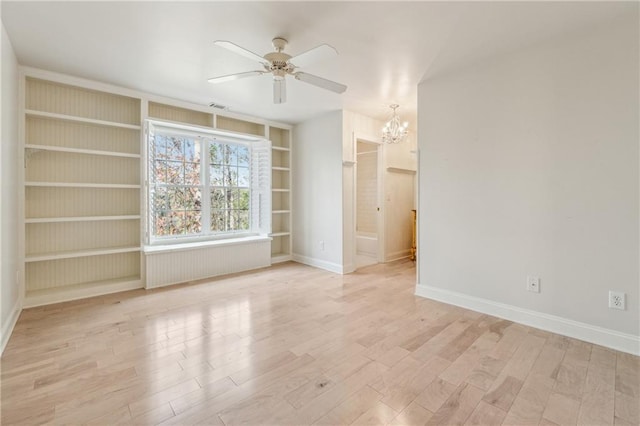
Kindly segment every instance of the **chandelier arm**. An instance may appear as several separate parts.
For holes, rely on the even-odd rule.
[[[397,114],[396,109],[400,106],[396,104],[393,104],[389,106],[393,111],[391,119],[386,123],[383,129],[383,134],[382,138],[385,143],[393,144],[402,142],[408,133],[408,125],[406,122],[401,125],[400,118]]]

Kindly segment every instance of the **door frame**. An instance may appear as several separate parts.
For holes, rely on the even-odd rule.
[[[353,215],[352,220],[353,226],[351,238],[352,244],[352,258],[354,262],[354,267],[357,271],[357,207],[357,196],[358,192],[357,188],[358,176],[357,169],[358,165],[357,146],[358,141],[359,141],[377,146],[377,199],[378,211],[376,229],[377,227],[377,263],[384,263],[385,259],[385,216],[384,181],[384,145],[380,137],[353,132],[353,157],[356,161],[354,162],[353,181]]]

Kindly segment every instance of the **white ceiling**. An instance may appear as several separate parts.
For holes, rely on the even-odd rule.
[[[516,49],[562,33],[576,31],[633,11],[632,2],[407,2],[70,2],[2,2],[2,19],[21,64],[110,83],[200,104],[218,103],[228,105],[231,111],[292,123],[299,122],[325,111],[343,108],[381,119],[388,117],[390,103],[399,103],[402,118],[415,122],[417,84],[423,79],[482,58]],[[252,61],[213,45],[215,39],[229,40],[261,55],[272,50],[271,39],[277,35],[289,39],[287,53],[294,55],[324,42],[334,46],[340,53],[336,60],[313,65],[303,70],[348,85],[347,93],[337,95],[288,78],[288,102],[281,105],[273,105],[269,75],[215,85],[206,82],[209,77],[258,69]]]

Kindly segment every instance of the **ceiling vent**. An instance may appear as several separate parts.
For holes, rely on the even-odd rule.
[[[213,102],[211,102],[210,104],[209,102],[209,107],[210,107],[222,110],[227,110],[229,109],[227,106]]]

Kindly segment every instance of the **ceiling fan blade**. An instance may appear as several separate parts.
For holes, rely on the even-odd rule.
[[[221,83],[240,79],[254,76],[261,75],[266,73],[266,71],[249,71],[245,72],[227,75],[222,76],[218,77],[210,78],[207,82],[214,83]]]
[[[216,45],[224,48],[235,53],[245,57],[256,61],[262,64],[269,65],[269,62],[261,56],[255,53],[233,43],[229,41],[222,40],[218,40],[213,43]]]
[[[274,104],[280,104],[286,102],[286,81],[283,79],[274,79],[273,84],[273,88]]]
[[[293,57],[288,61],[296,67],[305,67],[315,62],[316,62],[334,57],[338,55],[337,50],[331,46],[327,44],[323,44]]]
[[[346,91],[347,87],[348,86],[329,80],[310,74],[302,72],[298,72],[294,74],[296,79],[333,92],[340,94]]]

